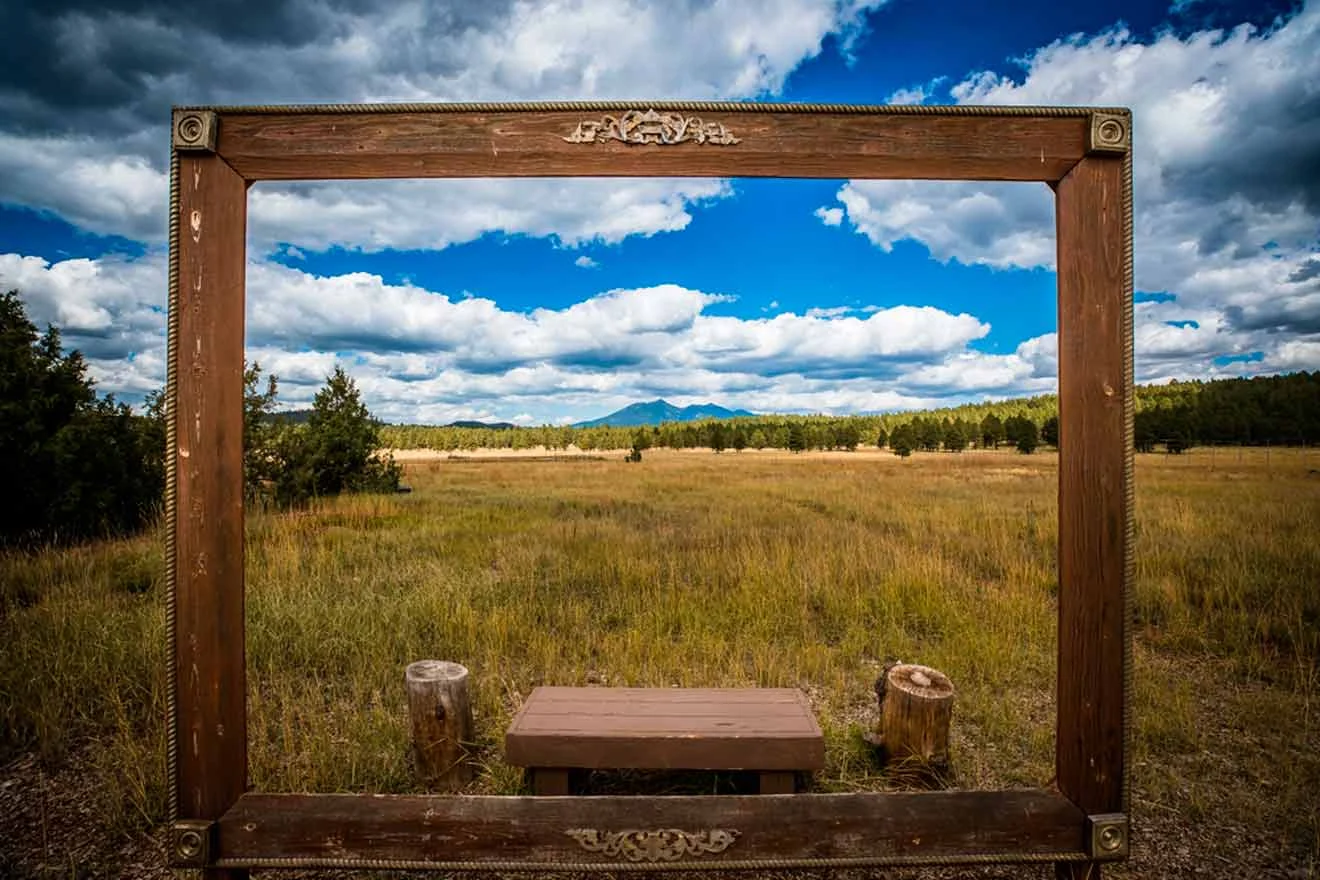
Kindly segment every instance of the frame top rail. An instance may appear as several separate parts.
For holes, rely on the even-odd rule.
[[[905,115],[1086,117],[1094,113],[1130,115],[1130,108],[1079,105],[885,105],[797,102],[637,100],[504,102],[422,102],[259,105],[175,105],[174,112],[210,111],[221,114],[314,114],[343,113],[347,114],[512,112],[517,113],[554,111],[559,112],[624,111],[641,108],[669,111],[740,113],[777,113],[887,115]]]
[[[1063,106],[778,104],[747,102],[594,102],[358,104],[175,108],[173,118],[175,151],[216,154],[245,180],[518,177],[752,177],[991,180],[1057,183],[1089,154],[1126,154],[1132,124],[1129,110]]]

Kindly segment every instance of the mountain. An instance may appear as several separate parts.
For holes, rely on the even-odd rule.
[[[662,399],[648,402],[633,404],[601,418],[577,423],[572,427],[581,428],[602,426],[625,427],[647,425],[658,425],[665,422],[678,422],[708,419],[724,419],[755,416],[755,413],[742,410],[732,410],[713,404],[699,404],[679,408]]]

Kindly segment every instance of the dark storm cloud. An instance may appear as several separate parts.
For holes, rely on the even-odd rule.
[[[1202,231],[1197,243],[1198,251],[1205,256],[1215,254],[1226,248],[1231,248],[1231,256],[1236,259],[1247,259],[1256,255],[1257,249],[1250,244],[1254,237],[1251,221],[1241,210],[1232,209],[1220,203],[1206,211],[1208,225]]]
[[[1300,200],[1310,213],[1320,213],[1320,86],[1305,76],[1298,76],[1267,90],[1259,90],[1231,107],[1231,123],[1225,127],[1222,138],[1201,155],[1173,158],[1163,176],[1186,198],[1200,198],[1212,203],[1237,195],[1257,206],[1271,210],[1281,210]],[[1134,118],[1134,127],[1141,123]]]
[[[1308,260],[1300,266],[1289,276],[1288,281],[1295,283],[1299,283],[1318,278],[1320,278],[1320,258],[1314,257]]]
[[[1263,331],[1271,333],[1285,333],[1289,335],[1303,335],[1320,334],[1320,295],[1307,298],[1286,300],[1269,300],[1248,307],[1234,306],[1225,309],[1224,314],[1234,328],[1241,331]]]
[[[0,70],[0,107],[10,131],[55,134],[82,127],[104,134],[129,134],[146,124],[158,124],[171,104],[256,100],[275,102],[358,100],[368,86],[365,73],[446,73],[446,59],[458,70],[457,53],[436,50],[474,29],[485,29],[506,13],[511,0],[448,2],[418,10],[416,25],[406,29],[408,40],[399,42],[368,72],[317,55],[318,47],[330,48],[334,41],[352,36],[356,27],[400,7],[385,0],[296,0],[192,2],[169,3],[158,0],[58,0],[36,4],[18,0],[0,0],[0,29],[6,33],[6,62]],[[250,63],[254,52],[276,59],[274,67]],[[422,58],[417,47],[428,47]]]

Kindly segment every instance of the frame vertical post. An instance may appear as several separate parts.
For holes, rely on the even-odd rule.
[[[1126,812],[1125,758],[1126,612],[1125,580],[1129,552],[1131,447],[1130,438],[1131,351],[1129,347],[1131,296],[1127,271],[1128,250],[1126,156],[1093,154],[1082,160],[1057,185],[1059,436],[1059,594],[1057,736],[1057,780],[1060,791],[1093,820]],[[1100,878],[1098,862],[1060,866],[1060,876]]]
[[[180,305],[173,349],[172,449],[175,489],[170,526],[173,533],[176,625],[172,648],[173,673],[177,688],[172,735],[177,856],[204,854],[208,847],[207,823],[219,819],[247,788],[244,609],[243,424],[243,381],[246,183],[224,160],[212,154],[188,153],[176,158],[176,200],[172,225]],[[205,870],[213,880],[246,878],[246,871]]]

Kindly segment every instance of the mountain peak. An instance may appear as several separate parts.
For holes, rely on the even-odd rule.
[[[577,423],[572,427],[623,426],[641,426],[658,425],[665,422],[690,421],[705,419],[724,419],[756,415],[746,410],[731,410],[715,404],[707,403],[677,407],[660,397],[652,401],[633,404],[600,418]]]

